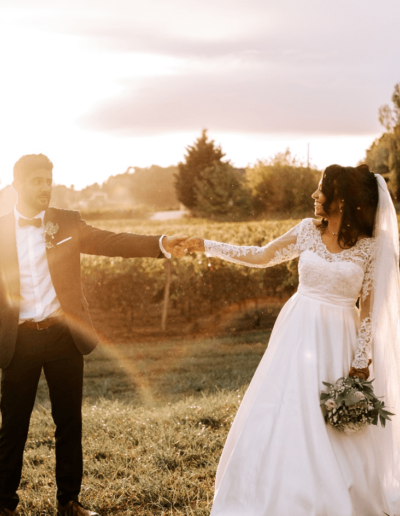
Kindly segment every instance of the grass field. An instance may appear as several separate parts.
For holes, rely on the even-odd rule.
[[[102,515],[140,516],[165,515],[207,516],[211,508],[216,468],[228,432],[246,388],[266,348],[270,331],[256,331],[215,338],[192,338],[185,334],[169,339],[151,339],[133,342],[132,331],[111,311],[98,310],[94,312],[96,325],[104,336],[104,343],[86,358],[84,393],[84,473],[82,501]],[[54,448],[54,430],[46,386],[41,380],[25,455],[23,477],[20,490],[22,515],[55,515]],[[293,221],[243,223],[239,225],[214,224],[208,226],[202,221],[141,222],[131,221],[104,221],[94,225],[116,231],[134,231],[147,234],[173,233],[190,234],[196,228],[196,234],[241,244],[261,245],[294,225]],[[222,280],[231,288],[230,276]],[[106,344],[109,338],[120,344]],[[111,259],[106,267],[114,266]],[[282,277],[275,278],[282,283]]]
[[[230,426],[248,384],[265,350],[269,335],[268,330],[240,335],[206,339],[177,338],[166,341],[148,341],[132,344],[102,345],[86,358],[84,398],[84,476],[81,500],[102,515],[183,515],[204,516],[209,514],[213,495],[215,470]],[[55,515],[54,448],[54,427],[45,383],[41,380],[25,454],[23,477],[20,492],[21,501],[20,508],[23,515]]]

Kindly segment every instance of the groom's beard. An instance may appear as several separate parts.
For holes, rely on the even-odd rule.
[[[25,201],[28,206],[33,210],[39,213],[46,210],[49,206],[49,205],[51,198],[51,193],[42,193],[30,198]]]
[[[49,205],[51,197],[51,193],[47,194],[42,194],[37,196],[35,204],[35,208],[37,208],[41,210],[39,211],[43,211],[47,209]]]
[[[51,192],[45,192],[35,193],[24,191],[26,192],[21,192],[18,196],[17,207],[19,206],[20,211],[25,217],[24,211],[24,207],[37,214],[41,212],[46,210],[49,206],[50,201],[51,197]]]

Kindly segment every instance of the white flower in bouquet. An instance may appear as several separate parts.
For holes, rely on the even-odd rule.
[[[325,406],[327,410],[331,410],[339,408],[337,406],[337,405],[333,399],[330,399],[325,402]]]

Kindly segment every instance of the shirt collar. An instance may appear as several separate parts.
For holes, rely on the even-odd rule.
[[[19,212],[17,209],[16,204],[14,207],[14,213],[17,224],[20,217],[21,218],[31,220],[19,213]],[[32,218],[39,218],[42,220],[42,224],[44,220],[45,211],[43,211],[39,213],[34,217]]]

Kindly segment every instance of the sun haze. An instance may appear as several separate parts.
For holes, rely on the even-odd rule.
[[[23,154],[44,153],[53,161],[55,181],[80,188],[126,170],[129,166],[172,165],[181,160],[187,145],[191,144],[203,128],[218,142],[234,165],[243,167],[289,148],[304,161],[309,143],[312,163],[323,168],[333,161],[351,165],[363,158],[365,150],[382,131],[377,119],[378,107],[389,101],[394,84],[399,81],[397,67],[400,36],[397,25],[400,13],[398,0],[388,0],[384,8],[373,0],[324,2],[318,1],[205,0],[199,4],[180,0],[140,2],[136,0],[95,1],[89,0],[39,1],[4,0],[0,8],[1,79],[0,96],[2,152],[0,158],[1,188],[12,182],[12,166]]]

